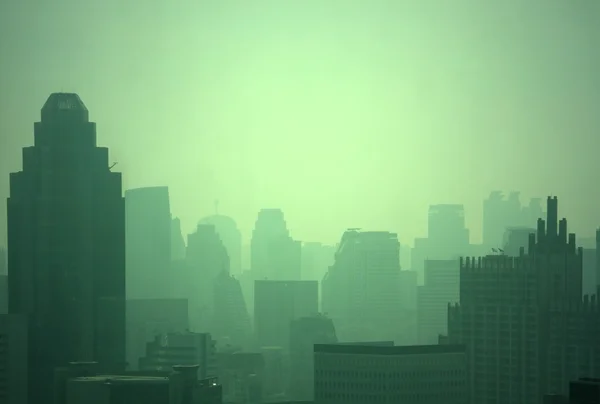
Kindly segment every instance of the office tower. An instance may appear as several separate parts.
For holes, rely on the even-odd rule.
[[[273,346],[288,349],[290,338],[289,334],[291,321],[298,318],[318,314],[318,281],[274,281],[256,280],[255,285],[254,320],[254,328],[259,348]]]
[[[460,265],[459,260],[425,260],[425,284],[419,287],[418,298],[418,339],[420,344],[437,344],[439,339],[440,334],[447,335],[447,312],[448,304],[458,302],[460,298]]]
[[[215,229],[226,249],[230,260],[230,273],[235,276],[238,276],[242,271],[241,259],[242,249],[242,238],[236,222],[230,217],[218,214],[216,214],[204,218],[200,220],[199,224],[213,225]]]
[[[392,346],[341,344],[316,344],[314,348],[315,376],[315,402],[322,404],[357,404],[381,402],[386,403],[427,404],[447,403],[458,404],[468,403],[467,376],[467,360],[464,346],[441,345]]]
[[[289,234],[282,210],[276,209],[264,209],[259,212],[252,235],[251,246],[251,269],[255,274],[256,279],[276,280],[280,280],[284,281],[301,279],[301,243],[292,239]]]
[[[0,314],[7,314],[8,312],[8,276],[6,275],[0,275]]]
[[[154,340],[146,344],[146,355],[139,362],[139,369],[142,371],[170,371],[172,367],[179,365],[199,365],[197,376],[199,380],[212,377],[216,377],[217,370],[216,355],[216,343],[208,333],[179,332],[170,332],[155,336]]]
[[[469,231],[465,226],[464,209],[463,205],[449,204],[443,205],[433,205],[429,207],[428,230],[428,234],[427,238],[419,238],[415,239],[414,247],[411,253],[411,269],[416,271],[419,275],[419,284],[423,283],[424,263],[426,259],[438,260],[457,259],[461,256],[466,254],[470,250]]]
[[[595,295],[597,291],[597,275],[596,271],[597,265],[596,258],[597,260],[597,252],[595,248],[582,248],[582,291],[583,295]]]
[[[288,396],[294,400],[301,401],[314,401],[314,344],[333,344],[338,342],[333,321],[322,314],[312,316],[304,317],[292,321],[291,326],[290,339],[290,367],[291,369],[287,392]]]
[[[329,269],[322,283],[322,292],[323,312],[333,320],[340,341],[354,341],[358,342],[378,340],[387,340],[398,341],[402,332],[402,299],[400,290],[399,242],[396,234],[387,232],[364,232],[354,229],[344,232],[335,257],[335,262]]]
[[[125,209],[121,186],[121,174],[111,171],[107,148],[96,147],[96,123],[89,122],[87,109],[77,94],[53,93],[41,109],[41,120],[34,125],[34,146],[23,148],[23,171],[10,174],[10,196],[7,203],[8,229],[9,313],[28,315],[29,325],[28,332],[30,344],[28,350],[29,381],[36,381],[29,389],[29,399],[34,403],[47,403],[51,395],[53,369],[74,360],[96,360],[102,367],[119,369],[124,366],[125,347]],[[112,339],[100,339],[98,332],[110,326],[98,322],[98,312],[108,309],[105,304],[113,310],[111,322],[115,328],[111,330]]]
[[[416,271],[404,270],[400,270],[400,287],[399,292],[401,304],[402,316],[400,321],[402,325],[400,329],[400,335],[397,341],[398,345],[416,345],[418,341],[418,317],[417,290],[418,275]]]
[[[302,243],[301,256],[302,280],[314,280],[321,281],[329,268],[334,263],[335,247],[316,242],[306,242]]]
[[[189,286],[188,300],[190,305],[190,320],[194,331],[201,332],[209,332],[213,316],[214,290],[215,280],[221,272],[229,273],[229,258],[226,248],[213,225],[198,224],[195,232],[188,236],[186,258],[189,274],[187,281]]]
[[[509,227],[535,227],[537,219],[543,216],[543,211],[540,198],[532,198],[526,207],[521,204],[519,192],[511,192],[506,199],[501,191],[494,191],[490,195],[483,203],[483,243],[488,249],[501,247],[505,230]]]
[[[185,259],[186,249],[185,241],[182,233],[180,219],[178,218],[173,218],[171,221],[171,261],[180,261]]]
[[[188,307],[188,301],[185,299],[133,299],[127,301],[127,333],[126,346],[128,370],[137,370],[139,361],[146,353],[146,344],[154,340],[157,335],[161,335],[166,333],[183,332],[189,330]]]
[[[171,219],[168,187],[161,186],[133,189],[125,191],[126,221],[127,299],[153,299],[170,297],[170,276],[169,272],[171,261]]]
[[[515,404],[539,403],[545,394],[565,394],[570,380],[583,376],[594,377],[600,376],[600,344],[597,338],[600,322],[596,297],[582,299],[582,249],[576,247],[574,234],[567,234],[567,219],[557,220],[557,199],[548,197],[547,220],[538,219],[537,233],[530,236],[528,254],[517,257],[493,255],[477,259],[461,260],[460,279],[460,304],[451,306],[448,311],[448,342],[467,344],[471,378],[470,386],[472,402],[498,402],[498,398]]]
[[[210,330],[213,336],[220,346],[242,347],[247,345],[252,336],[252,327],[251,320],[246,305],[239,280],[223,271],[215,278],[213,298],[214,299],[213,308],[214,306],[212,325]]]
[[[28,370],[27,365],[28,349],[27,320],[26,316],[22,315],[0,314],[0,403],[7,404],[24,404],[28,403]]]

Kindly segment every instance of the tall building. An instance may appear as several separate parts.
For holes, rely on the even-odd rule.
[[[227,251],[230,262],[230,273],[235,276],[239,275],[242,271],[241,257],[242,253],[242,236],[235,220],[227,216],[216,214],[204,218],[200,220],[199,224],[213,225]]]
[[[527,256],[521,249],[521,256],[493,255],[481,258],[461,260],[460,279],[460,304],[450,306],[448,312],[448,343],[465,343],[468,349],[471,379],[470,384],[472,402],[500,403],[540,403],[544,395],[554,393],[565,394],[570,380],[582,377],[596,377],[600,375],[600,343],[597,338],[600,327],[597,299],[582,298],[582,249],[576,247],[575,234],[567,234],[567,219],[557,220],[557,199],[548,197],[547,220],[538,219],[537,233],[530,236]]]
[[[199,224],[194,232],[188,236],[186,259],[189,275],[186,280],[189,286],[188,300],[190,305],[190,321],[194,331],[199,332],[206,332],[210,331],[214,308],[214,291],[216,278],[223,272],[229,274],[229,258],[227,250],[213,225],[205,224]]]
[[[6,275],[7,273],[7,252],[5,248],[1,247],[0,248],[0,275]]]
[[[318,314],[318,281],[273,281],[257,280],[255,284],[254,321],[254,329],[259,347],[280,347],[288,350],[290,339],[290,325],[292,321],[299,318]]]
[[[251,246],[251,270],[254,272],[256,279],[278,280],[285,281],[301,279],[301,243],[295,240],[290,236],[284,216],[283,212],[279,209],[262,209],[258,215],[252,235]]]
[[[302,280],[314,280],[321,281],[326,273],[328,268],[334,263],[335,247],[316,242],[304,242],[302,246],[301,254]]]
[[[418,339],[420,344],[437,344],[439,339],[440,334],[447,335],[447,308],[449,303],[458,303],[460,296],[460,265],[459,260],[425,260],[425,284],[419,287],[418,296]]]
[[[464,346],[438,345],[396,346],[341,344],[314,344],[315,402],[322,404],[406,403],[407,404],[429,404],[444,403],[461,404],[468,403],[467,372],[467,362]]]
[[[52,396],[53,369],[74,360],[86,361],[95,360],[108,369],[121,369],[125,362],[125,203],[122,195],[121,174],[111,171],[107,148],[96,147],[96,124],[89,121],[87,109],[77,94],[53,93],[41,109],[41,120],[34,125],[34,146],[23,148],[23,171],[10,174],[10,196],[7,203],[8,229],[9,313],[28,316],[29,345],[28,350],[29,381],[36,381],[28,390],[30,403],[47,403]],[[102,324],[101,319],[107,319],[107,311],[112,311],[109,324]]]
[[[443,204],[441,205],[433,205],[429,207],[428,230],[428,234],[427,238],[419,238],[415,239],[414,249],[411,252],[411,269],[417,272],[419,276],[419,284],[424,283],[424,262],[427,260],[440,260],[457,259],[461,256],[466,254],[471,250],[469,232],[465,224],[464,209],[463,205],[451,204]]]
[[[528,254],[529,240],[530,234],[536,234],[536,228],[522,227],[508,227],[504,232],[502,252],[506,255],[514,257],[520,256],[521,247],[524,249],[525,254]],[[497,247],[493,250],[500,251]]]
[[[183,235],[181,228],[181,223],[179,218],[173,218],[171,221],[171,261],[180,261],[185,259],[186,249],[185,241]]]
[[[387,340],[398,341],[402,333],[402,320],[403,316],[400,278],[399,245],[397,235],[389,232],[364,232],[354,229],[344,232],[335,257],[335,262],[329,269],[322,283],[322,292],[323,312],[333,320],[340,341],[354,341],[359,342],[379,340]]]
[[[126,220],[127,299],[147,299],[170,298],[170,294],[171,236],[171,217],[168,187],[162,186],[127,190],[125,194]]]
[[[20,315],[14,315],[0,314],[0,403],[7,404],[24,404],[28,403],[28,370],[26,365],[28,354],[27,350],[28,346],[27,342],[28,338],[27,333],[27,320],[26,316]]]
[[[252,335],[252,326],[251,321],[244,298],[239,280],[223,271],[215,278],[213,295],[214,301],[213,319],[210,331],[213,336],[220,346],[244,347],[251,339]]]

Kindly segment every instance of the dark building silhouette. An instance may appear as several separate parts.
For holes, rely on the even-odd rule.
[[[284,281],[295,280],[301,280],[301,243],[292,239],[287,228],[283,212],[279,209],[262,209],[258,214],[251,242],[251,269],[254,273],[255,279],[280,280]]]
[[[75,360],[96,360],[104,367],[118,369],[124,367],[125,349],[125,205],[122,195],[121,174],[111,171],[107,148],[96,147],[96,123],[89,122],[87,109],[77,94],[53,93],[41,109],[41,120],[34,125],[34,146],[23,148],[23,171],[10,174],[10,196],[7,203],[8,225],[9,313],[28,315],[28,361],[30,386],[29,400],[36,404],[49,402],[52,396],[52,377],[54,368]],[[112,311],[109,325],[99,321],[106,318],[106,310]]]
[[[365,232],[354,229],[350,229],[344,233],[335,256],[335,262],[329,269],[322,283],[322,292],[323,312],[333,319],[339,341],[358,341],[389,340],[398,341],[402,333],[403,314],[400,279],[399,250],[399,242],[396,234],[387,232]]]
[[[28,356],[28,352],[27,317],[23,315],[0,314],[0,403],[7,404],[24,404],[28,403],[28,369],[26,365]]]
[[[441,345],[393,346],[362,344],[315,344],[314,349],[315,375],[315,402],[322,404],[404,403],[408,404],[427,403],[433,404],[444,403],[463,404],[468,402],[467,375],[467,360],[464,346]]]
[[[155,299],[172,297],[170,291],[171,239],[171,219],[168,187],[163,186],[132,189],[125,192],[126,214],[127,299]]]
[[[259,280],[255,282],[254,329],[259,347],[280,347],[288,350],[290,339],[290,323],[297,318],[318,314],[318,281],[269,281]]]
[[[186,259],[188,274],[185,280],[189,288],[187,296],[190,306],[190,323],[195,332],[208,332],[212,326],[211,322],[214,311],[214,295],[215,281],[218,275],[223,272],[229,274],[229,258],[227,250],[213,225],[205,224],[199,224],[195,232],[188,236]]]
[[[296,400],[303,400],[312,401],[314,398],[314,344],[333,344],[338,342],[333,321],[322,314],[312,316],[299,318],[291,322],[290,341],[290,375],[287,392],[288,396]]]
[[[242,271],[241,259],[242,241],[242,237],[236,222],[230,217],[218,214],[216,214],[204,218],[200,220],[199,224],[213,225],[228,253],[230,264],[230,273],[235,276],[239,275]]]
[[[537,233],[530,236],[527,256],[523,249],[520,256],[493,255],[481,258],[461,260],[460,304],[450,306],[448,313],[448,343],[466,343],[471,375],[470,385],[472,402],[497,402],[524,403],[539,403],[546,394],[566,394],[569,381],[583,376],[594,377],[600,373],[600,343],[597,336],[600,331],[600,319],[596,297],[582,299],[582,249],[576,247],[575,234],[567,234],[567,220],[557,220],[557,198],[548,198],[547,220],[538,219]]]

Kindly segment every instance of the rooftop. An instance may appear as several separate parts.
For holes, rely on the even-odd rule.
[[[136,376],[113,375],[97,375],[99,376],[83,377],[78,377],[71,380],[77,382],[119,384],[164,384],[169,382],[169,377],[148,376],[134,375]]]
[[[412,355],[435,354],[444,354],[465,352],[465,347],[462,345],[424,345],[406,346],[372,345],[332,344],[314,344],[314,353],[350,354],[353,355],[378,355],[389,356]]]
[[[75,116],[83,117],[86,121],[88,117],[88,110],[79,96],[74,93],[52,93],[46,101],[41,110],[42,120],[45,120],[59,113],[69,112],[70,113],[76,113]]]

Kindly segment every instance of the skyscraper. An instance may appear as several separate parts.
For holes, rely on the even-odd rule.
[[[123,368],[125,361],[125,208],[122,192],[121,173],[111,172],[107,148],[96,147],[96,124],[89,121],[87,109],[77,94],[53,93],[41,109],[41,121],[34,124],[34,146],[23,148],[23,171],[10,174],[10,196],[7,201],[8,229],[9,313],[28,315],[29,353],[28,359],[29,380],[36,383],[28,390],[31,403],[46,403],[50,401],[54,369],[71,361],[96,361],[106,368]],[[110,322],[103,325],[103,318]]]
[[[290,236],[284,216],[283,212],[279,209],[262,209],[258,214],[254,230],[253,229],[251,244],[251,268],[256,279],[281,280],[301,280],[301,243],[295,240]]]
[[[144,299],[167,298],[172,297],[170,293],[171,244],[172,227],[170,210],[169,193],[167,186],[159,186],[127,190],[125,194],[126,212],[126,252],[127,274],[127,299]]]
[[[223,244],[227,250],[230,262],[230,273],[236,276],[242,273],[241,255],[242,245],[242,237],[235,221],[230,217],[218,214],[215,214],[201,219],[199,223],[213,225]]]

